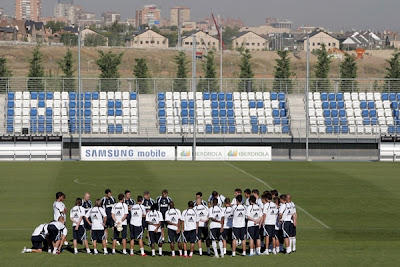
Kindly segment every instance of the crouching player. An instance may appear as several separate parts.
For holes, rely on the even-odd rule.
[[[222,238],[222,234],[224,230],[224,209],[220,206],[218,204],[218,200],[214,198],[213,201],[213,207],[209,209],[209,211],[208,218],[209,216],[211,222],[210,225],[210,234],[209,236],[212,241],[212,245],[214,252],[214,256],[215,258],[219,258],[218,250],[217,246],[217,242],[218,240],[220,250],[221,252],[221,256],[223,259],[224,255],[224,248]]]
[[[64,224],[65,222],[63,215],[58,218],[58,221],[54,221],[50,223],[49,224],[47,228],[48,230],[49,238],[52,243],[53,250],[52,253],[55,254],[60,254],[61,252],[61,248],[66,238],[66,228]]]
[[[165,219],[168,224],[167,229],[168,227],[168,242],[170,243],[171,251],[171,256],[175,258],[175,243],[178,243],[179,253],[181,257],[182,255],[182,245],[180,241],[180,228],[181,214],[180,210],[174,208],[174,202],[170,201],[170,208],[165,214]]]
[[[32,248],[28,250],[25,246],[24,249],[20,252],[23,253],[41,253],[43,248],[48,246],[47,245],[46,238],[48,234],[48,232],[47,228],[48,224],[44,223],[45,224],[40,224],[34,231],[31,236]]]
[[[83,243],[85,247],[88,254],[92,253],[91,252],[89,248],[89,247],[86,235],[86,231],[84,227],[84,224],[85,210],[82,206],[82,200],[81,198],[77,198],[75,202],[75,206],[71,209],[70,214],[70,218],[73,224],[72,223],[73,229],[73,236],[74,254],[78,254],[77,244],[78,242]]]
[[[103,246],[104,251],[104,255],[107,255],[108,253],[106,245],[105,229],[107,220],[106,212],[105,212],[104,208],[102,208],[101,200],[97,199],[95,202],[95,207],[91,208],[87,213],[85,217],[87,222],[91,227],[92,231],[92,236],[91,236],[93,244],[94,251],[94,255],[98,255],[97,246],[97,242],[101,242]]]
[[[134,256],[134,239],[138,240],[139,245],[142,258],[147,256],[144,251],[143,238],[144,228],[142,219],[144,215],[145,217],[146,215],[146,210],[144,206],[142,205],[143,197],[138,195],[137,200],[137,204],[132,205],[131,209],[130,228],[130,235],[131,239],[130,244],[130,256]]]

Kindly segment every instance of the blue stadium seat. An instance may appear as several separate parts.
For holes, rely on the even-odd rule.
[[[108,105],[107,105],[109,109],[114,109],[114,105],[115,107],[114,103],[115,105],[114,101],[110,100],[108,101]]]
[[[69,116],[71,117],[75,117],[76,115],[76,110],[74,109],[69,109]]]
[[[325,101],[323,102],[322,103],[322,109],[329,109],[329,102]]]
[[[207,134],[212,133],[212,125],[206,125],[206,133],[209,133]]]
[[[259,126],[257,125],[252,125],[251,130],[252,134],[253,132],[254,134],[259,132]]]
[[[194,107],[194,100],[189,100],[188,104],[190,109],[193,109]]]
[[[91,101],[88,101],[84,102],[84,108],[89,109],[91,108]]]
[[[328,117],[326,117],[325,120],[325,125],[332,125],[332,118]]]
[[[342,126],[341,128],[341,132],[345,134],[346,134],[350,131],[349,130],[348,126]]]
[[[217,109],[213,109],[212,112],[212,117],[218,117],[219,115],[219,113]]]
[[[396,93],[390,93],[389,96],[389,100],[392,101],[396,101],[397,96]]]
[[[329,104],[330,108],[331,109],[336,109],[337,107],[337,103],[335,102],[330,102],[330,106]]]
[[[30,115],[32,117],[36,117],[37,115],[37,108],[31,108]]]
[[[8,94],[8,98],[6,99],[10,100],[14,100],[15,96],[15,93],[13,92],[9,92]]]
[[[215,125],[219,125],[219,118],[213,118],[212,121],[212,125],[217,126]]]
[[[290,131],[290,127],[286,125],[287,126],[282,126],[282,133],[284,134],[288,134]]]
[[[336,101],[336,97],[335,93],[329,93],[328,98],[329,101]]]
[[[250,121],[251,125],[257,125],[258,123],[257,117],[253,116],[250,118]],[[280,122],[280,119],[276,119],[279,120]]]
[[[188,107],[188,102],[186,100],[182,100],[184,101],[181,101],[181,108],[183,109],[187,109]]]
[[[234,110],[233,109],[229,109],[228,108],[227,113],[228,118],[233,118],[234,116]]]
[[[233,134],[237,131],[236,130],[235,126],[229,126],[229,133]]]
[[[233,126],[235,125],[235,121],[234,118],[228,118],[228,125]]]
[[[337,93],[336,96],[336,100],[339,101],[343,101],[343,93]]]
[[[220,126],[214,126],[213,129],[213,133],[220,133],[221,130]]]
[[[44,108],[45,106],[45,101],[43,100],[39,100],[38,105],[39,108]]]
[[[225,133],[223,134],[228,133],[228,126],[221,126],[221,133]]]
[[[340,126],[334,126],[334,132],[335,134],[339,134],[340,132]]]
[[[218,109],[218,102],[216,101],[212,101],[211,104],[211,108],[214,109]]]
[[[165,117],[165,110],[164,109],[160,109],[158,113],[158,116],[161,117]],[[187,115],[187,110],[186,110],[182,110],[181,112],[183,117],[183,115],[184,111],[186,111],[186,117]]]
[[[337,101],[337,108],[340,109],[344,109],[345,105],[343,101],[339,101],[338,103]]]
[[[69,104],[69,108],[71,108],[75,109],[77,106],[77,102],[73,101],[70,101]]]
[[[189,116],[190,118],[194,118],[194,109],[189,109]]]
[[[130,95],[130,100],[137,100],[137,93],[135,92],[131,92]]]
[[[225,101],[225,94],[223,93],[218,93],[218,100],[221,101]]]
[[[280,112],[280,117],[286,117],[286,109],[281,109]]]
[[[122,101],[120,100],[116,100],[115,103],[115,108],[118,109],[122,108]]]
[[[285,93],[281,92],[278,94],[278,100],[281,101],[285,100]]]
[[[377,113],[375,109],[373,109],[369,111],[370,118],[371,117],[377,117]]]
[[[333,126],[326,126],[326,133],[328,134],[332,134],[333,132]]]
[[[183,119],[182,117],[182,125],[186,125],[189,124],[189,120],[188,117],[184,117]]]
[[[267,126],[265,125],[260,125],[259,129],[260,127],[259,131],[260,130],[261,135],[262,134],[266,134],[267,132]]]
[[[7,116],[12,117],[14,116],[14,109],[7,109]]]
[[[271,92],[270,97],[271,100],[278,100],[278,94],[275,92]]]
[[[161,109],[159,108],[164,109],[165,107],[165,102],[164,101],[160,101],[159,103],[158,101],[158,108]]]
[[[335,117],[333,118],[332,119],[332,125],[336,126],[339,125],[339,118]]]
[[[371,120],[371,125],[377,125],[378,123],[378,118],[376,117],[372,117]]]
[[[344,118],[346,117],[346,111],[344,109],[340,109],[339,112],[339,117]]]
[[[42,135],[45,131],[45,129],[44,125],[39,125],[38,128],[38,133],[42,133]]]
[[[388,128],[388,133],[390,134],[394,134],[395,132],[395,126],[391,125],[389,125]]]
[[[398,102],[391,102],[391,105],[392,109],[397,109],[398,107]]]
[[[396,132],[397,134],[400,133],[400,126],[396,126]]]
[[[400,93],[397,93],[397,101],[400,101]]]
[[[375,102],[373,101],[369,101],[368,104],[368,109],[374,109],[375,107]]]
[[[232,101],[233,99],[233,94],[231,93],[226,93],[226,100],[228,101]]]
[[[159,92],[158,95],[158,101],[164,101],[165,99],[165,93],[163,92]]]
[[[369,117],[369,115],[368,110],[362,110],[362,117],[364,118]]]
[[[398,118],[400,114],[399,115],[399,110],[393,110],[393,116],[397,118]]]
[[[285,109],[286,107],[286,102],[282,101],[280,102],[279,103],[279,108],[281,109]]]
[[[115,116],[115,112],[114,109],[108,109],[107,115],[110,116]]]
[[[89,109],[85,109],[84,112],[84,116],[87,117],[91,117],[91,110]]]
[[[330,114],[330,110],[326,109],[328,110],[323,110],[323,115],[326,119],[326,117],[330,117],[331,115]]]
[[[52,133],[52,125],[46,125],[46,133]]]
[[[31,92],[30,95],[31,100],[37,100],[38,98],[38,93],[36,92]]]
[[[331,117],[338,117],[338,110],[334,109],[332,110],[331,111]]]
[[[389,100],[389,98],[388,93],[382,93],[381,97],[382,99],[382,101]]]
[[[289,123],[289,122],[288,118],[284,117],[281,119],[281,124],[284,125],[288,125]]]
[[[226,107],[226,102],[221,101],[220,103],[219,101],[219,108],[221,109],[225,109]]]
[[[228,124],[227,118],[220,118],[220,125],[224,125],[224,126]]]
[[[86,101],[90,101],[92,97],[91,98],[91,93],[89,92],[85,92],[84,95],[84,100]]]
[[[194,118],[189,118],[189,124],[193,125],[194,123]]]
[[[37,132],[37,125],[32,125],[31,123],[30,128],[30,133],[33,134],[31,133],[36,134]]]
[[[44,92],[39,92],[39,100],[45,100],[46,96]]]
[[[257,101],[256,106],[258,109],[264,108],[262,107],[264,106],[262,101]],[[282,108],[286,108],[284,107],[279,107]]]
[[[166,125],[166,119],[164,118],[159,118],[159,125],[163,126]]]
[[[228,101],[226,106],[227,108],[228,109],[232,109],[234,105],[232,101]]]
[[[212,101],[216,101],[218,98],[218,96],[216,92],[212,92],[211,95],[211,99]]]
[[[321,100],[322,101],[328,101],[328,94],[326,93],[322,93],[320,94]]]
[[[340,118],[340,125],[345,126],[343,125],[347,125],[347,118]]]
[[[115,126],[113,124],[109,124],[108,127],[108,133],[115,133]]]
[[[99,100],[99,93],[97,92],[93,92],[92,95],[92,100]]]
[[[206,92],[204,92],[203,95],[203,100],[210,100],[210,93]]]
[[[273,109],[272,114],[274,118],[279,118],[280,117],[279,114],[279,110],[277,109]]]
[[[363,109],[367,109],[367,102],[365,101],[361,101],[360,104],[360,108]]]
[[[14,101],[8,101],[7,104],[7,108],[14,108]]]
[[[368,118],[364,118],[363,120],[363,124],[366,125],[370,125],[371,123],[371,121],[369,117]]]
[[[50,116],[51,117],[53,113],[52,112],[52,108],[46,108],[46,116]]]
[[[222,117],[226,117],[227,115],[227,111],[225,110],[220,110],[220,112],[219,116]]]
[[[249,101],[249,108],[256,108],[256,102],[254,101]]]
[[[274,125],[277,125],[281,124],[281,119],[279,118],[275,118],[273,121]]]

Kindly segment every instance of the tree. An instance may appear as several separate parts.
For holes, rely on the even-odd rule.
[[[315,79],[312,85],[312,90],[315,91],[320,91],[324,90],[325,91],[329,89],[329,83],[328,78],[330,67],[331,59],[326,49],[326,47],[324,43],[322,43],[320,49],[316,52],[318,56],[318,60],[317,63],[314,68],[315,68]]]
[[[45,28],[47,29],[51,29],[53,33],[58,32],[65,28],[66,26],[65,22],[59,21],[49,21],[45,24]]]
[[[78,44],[78,36],[77,36],[74,34],[69,32],[65,32],[61,34],[60,41],[62,43],[66,46],[77,46]]]
[[[385,77],[387,79],[385,83],[385,88],[390,91],[399,90],[400,88],[400,80],[392,80],[395,79],[400,79],[400,52],[395,52],[393,53],[391,58],[387,60],[387,63],[389,63],[389,67],[386,68],[387,73]]]
[[[187,61],[185,52],[181,51],[176,57],[175,55],[175,62],[177,66],[177,71],[176,78],[174,82],[174,91],[182,92],[183,91],[187,91],[187,80],[188,67],[187,69],[188,59]]]
[[[170,33],[164,34],[164,35],[168,40],[169,47],[176,47],[178,43],[178,36],[177,32],[172,32]]]
[[[289,56],[289,51],[278,50],[277,53],[279,57],[276,61],[276,65],[274,68],[274,77],[275,79],[273,85],[273,89],[277,91],[285,91],[289,92],[291,91],[293,87],[291,79],[290,78],[295,75],[294,74],[291,70],[291,62]]]
[[[347,91],[351,91],[357,88],[357,83],[354,81],[349,79],[356,79],[357,77],[357,64],[354,56],[351,55],[347,53],[345,55],[344,61],[341,62],[339,68],[340,66],[340,76],[342,80],[340,82],[340,90],[343,92]]]
[[[7,59],[3,57],[0,57],[0,91],[5,91],[8,89],[8,85],[9,77],[13,76],[7,65]]]
[[[232,41],[234,37],[236,37],[239,32],[240,28],[236,26],[232,28],[228,26],[224,29],[222,36],[223,41],[227,49],[231,49],[232,47]]]
[[[73,55],[70,49],[68,49],[63,59],[57,62],[61,70],[63,71],[64,75],[63,83],[64,90],[69,91],[75,91],[75,87],[74,74],[76,70],[74,68],[74,64]]]
[[[198,86],[200,92],[201,91],[218,91],[218,84],[216,78],[216,71],[215,54],[214,50],[212,50],[208,52],[208,53],[204,58],[203,66],[204,76],[205,79],[201,79]]]
[[[241,80],[239,89],[243,91],[250,90],[251,92],[252,86],[252,81],[251,81],[254,77],[254,73],[252,69],[252,67],[250,63],[250,60],[252,57],[249,49],[246,49],[245,51],[241,53],[241,62],[239,65],[240,69],[239,78],[241,78]]]
[[[147,60],[144,58],[136,58],[135,60],[136,64],[134,65],[133,72],[136,78],[138,78],[137,84],[139,88],[138,87],[138,91],[141,93],[147,93],[150,91],[151,83],[150,85],[150,80],[147,78],[151,78],[151,77],[147,63]]]
[[[44,69],[44,68],[42,64],[42,60],[43,56],[38,45],[37,45],[33,51],[32,59],[30,61],[30,68],[28,76],[31,79],[28,79],[28,90],[31,91],[43,91],[44,89],[43,79],[41,79],[45,76]]]
[[[84,45],[84,46],[91,47],[102,46],[106,46],[107,42],[106,37],[105,37],[101,35],[96,33],[91,33],[93,34],[88,34],[85,36]]]
[[[106,53],[102,51],[98,51],[99,57],[95,62],[98,66],[101,73],[99,78],[101,78],[100,91],[117,91],[119,87],[117,79],[121,76],[118,71],[118,67],[121,63],[123,53],[116,54],[111,51],[109,51]]]

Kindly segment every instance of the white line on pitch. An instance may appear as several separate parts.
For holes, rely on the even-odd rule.
[[[257,177],[235,166],[227,162],[224,163],[239,171],[254,179],[268,187],[271,191],[273,189],[269,184]],[[320,224],[327,229],[331,229],[331,228],[320,220],[315,217],[308,212],[304,209],[297,205],[296,204],[296,208],[300,210],[310,217],[312,219]]]

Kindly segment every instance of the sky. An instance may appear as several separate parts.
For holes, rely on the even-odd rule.
[[[101,11],[115,11],[121,13],[122,19],[135,17],[135,10],[139,9],[146,4],[157,4],[162,10],[162,17],[169,18],[169,8],[176,5],[183,5],[191,8],[192,20],[198,20],[207,16],[209,17],[212,11],[215,15],[219,14],[224,18],[228,16],[235,18],[241,18],[246,25],[251,26],[255,26],[264,24],[267,17],[274,17],[282,19],[286,18],[294,22],[295,26],[308,25],[323,27],[328,30],[339,30],[364,29],[379,30],[390,29],[400,31],[399,15],[400,5],[400,0],[337,0],[333,1],[321,0],[229,0],[113,0],[74,0],[75,4],[80,5],[86,10],[96,12],[100,20]],[[43,16],[52,16],[54,7],[58,0],[42,0],[43,10]],[[0,6],[5,8],[6,13],[10,14],[14,14],[14,0],[0,0]]]

